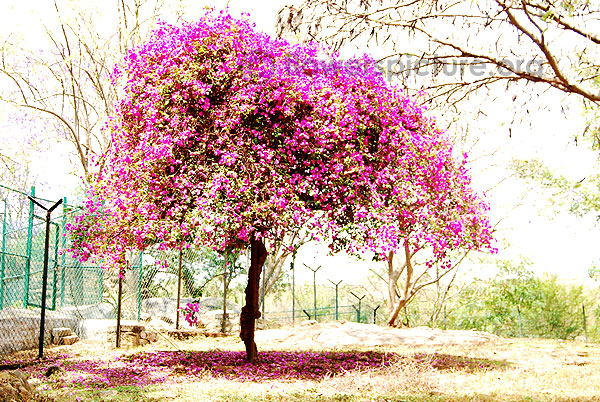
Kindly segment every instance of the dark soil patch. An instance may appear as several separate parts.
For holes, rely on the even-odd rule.
[[[470,372],[494,369],[499,369],[506,368],[510,363],[503,361],[480,358],[435,353],[431,354],[422,353],[413,356],[414,361],[421,364],[427,365],[437,370],[462,370]]]

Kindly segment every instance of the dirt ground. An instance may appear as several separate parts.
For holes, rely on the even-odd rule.
[[[317,323],[313,321],[307,321],[302,324],[288,328],[257,331],[255,339],[257,343],[272,343],[284,347],[288,346],[318,348],[330,348],[356,346],[372,347],[377,346],[392,346],[409,345],[434,346],[466,344],[470,345],[479,344],[500,339],[498,336],[480,331],[467,331],[432,329],[427,327],[407,328],[402,329],[378,326],[373,324],[363,324],[343,321],[327,323]]]
[[[470,345],[478,345],[503,339],[487,332],[432,329],[427,327],[405,328],[400,329],[345,321],[318,323],[314,321],[305,321],[294,326],[256,331],[255,338],[259,350],[276,349],[320,349],[390,347],[432,347]],[[145,346],[143,350],[151,351],[156,350],[192,349],[209,350],[213,348],[235,350],[243,350],[244,346],[238,335],[219,337],[192,337],[186,340],[174,339],[168,336],[162,330],[158,335],[158,342]],[[84,340],[68,346],[50,346],[45,349],[47,354],[67,353],[74,356],[96,356],[106,354],[114,356],[130,352],[126,349],[116,349],[106,341],[90,341]],[[11,361],[27,361],[37,355],[37,351],[25,351],[14,354],[6,360]]]
[[[29,378],[32,389],[42,390],[58,402],[70,402],[76,399],[69,392],[79,393],[84,401],[154,401],[159,400],[183,402],[205,400],[257,401],[340,400],[338,395],[345,395],[353,401],[404,400],[402,395],[426,395],[414,401],[428,400],[431,395],[444,396],[444,401],[528,401],[576,402],[600,400],[600,347],[596,344],[544,339],[509,339],[478,331],[462,331],[421,328],[399,329],[349,322],[325,323],[305,322],[292,327],[256,331],[256,340],[259,351],[267,355],[273,351],[353,351],[360,354],[365,350],[396,354],[402,360],[388,368],[372,371],[367,370],[343,373],[314,382],[306,380],[288,381],[245,382],[242,388],[238,382],[215,376],[179,380],[174,384],[154,387],[147,391],[140,391],[108,389],[88,390],[64,386],[79,372],[74,371],[55,379]],[[80,341],[73,345],[47,347],[46,356],[67,356],[80,361],[103,361],[115,365],[120,356],[141,352],[188,351],[206,351],[218,353],[229,351],[243,351],[244,345],[237,335],[221,337],[196,336],[185,339],[172,339],[163,334],[156,343],[132,349],[115,349],[106,342]],[[35,350],[12,357],[24,361],[33,360]],[[270,395],[275,391],[279,392],[272,400]],[[39,402],[44,399],[22,399]]]
[[[405,329],[399,329],[344,321],[325,323],[318,323],[314,321],[307,321],[300,324],[279,329],[257,330],[255,339],[260,349],[331,349],[355,347],[360,348],[394,346],[411,346],[476,345],[499,339],[496,335],[475,331],[446,331],[424,327]],[[243,345],[237,336],[211,338],[195,337],[185,340],[175,340],[161,332],[158,342],[145,347],[144,350],[225,348],[234,350],[241,349]],[[66,353],[72,356],[109,358],[130,352],[125,349],[115,349],[107,341],[81,341],[69,346],[51,346],[46,348],[46,355]],[[35,401],[39,400],[26,380],[19,377],[20,370],[3,372],[0,381],[0,402],[16,400]],[[33,359],[33,351],[25,351],[14,355],[7,360],[26,362]]]

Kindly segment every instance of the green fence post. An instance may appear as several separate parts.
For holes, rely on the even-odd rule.
[[[4,203],[4,210],[2,232],[2,252],[0,266],[0,309],[3,309],[4,303],[4,299],[5,287],[4,283],[5,269],[5,263],[6,241],[6,227],[7,205],[7,201],[5,198]]]
[[[56,229],[55,236],[54,256],[53,273],[53,283],[52,306],[52,310],[56,310],[57,301],[56,303],[57,295],[57,289],[58,281],[57,268],[59,267],[58,260],[58,250],[60,226],[54,222],[55,231]]]
[[[316,272],[322,267],[320,266],[315,269],[312,268],[305,264],[303,265],[313,272],[313,300],[314,304],[313,308],[314,312],[314,319],[317,320],[317,293],[316,276]]]
[[[104,275],[104,269],[102,268],[98,268],[99,278],[99,294],[98,303],[102,303],[103,301],[103,297],[104,289],[103,285]]]
[[[31,267],[31,257],[32,235],[33,230],[34,208],[34,203],[30,199],[30,208],[29,213],[28,228],[26,250],[26,260],[24,278],[24,295],[23,299],[24,303],[24,308],[27,308],[28,304],[29,292],[29,279]],[[35,197],[35,186],[31,186],[31,198]]]
[[[61,232],[63,236],[61,243],[62,250],[61,261],[61,303],[60,301],[61,308],[64,304],[65,282],[65,271],[66,259],[65,255],[66,241],[66,227],[67,205],[67,199],[65,196],[63,199],[63,214],[61,228]]]
[[[330,280],[329,280],[335,287],[335,319],[336,321],[339,320],[338,311],[338,303],[339,299],[338,298],[338,294],[339,286],[343,280],[340,280],[340,281],[336,283]]]
[[[292,261],[290,265],[290,269],[292,270],[292,323],[295,324],[295,272],[294,268],[296,256],[296,250],[295,248],[293,253],[292,260]]]
[[[519,324],[519,338],[521,338],[523,337],[522,326],[522,319],[521,314],[520,305],[517,305],[518,316]]]
[[[137,318],[138,322],[140,321],[141,317],[141,313],[142,291],[142,265],[143,251],[140,251],[139,256],[139,264],[138,289]]]

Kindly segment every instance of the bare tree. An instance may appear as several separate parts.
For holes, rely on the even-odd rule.
[[[400,318],[400,313],[414,300],[415,296],[424,289],[433,285],[445,287],[445,291],[439,292],[441,296],[444,300],[456,278],[459,267],[470,252],[464,251],[454,262],[450,267],[441,270],[437,264],[426,264],[417,260],[416,252],[412,251],[405,246],[404,255],[400,256],[392,252],[389,253],[386,260],[387,268],[387,273],[386,277],[379,276],[387,285],[387,305],[389,313],[388,325],[393,326],[402,326],[402,322]],[[442,281],[446,278],[450,278],[448,282],[442,285]]]
[[[10,185],[16,187],[20,190],[26,190],[27,185],[25,184],[29,181],[30,169],[28,161],[23,153],[20,153],[16,155],[7,155],[3,153],[0,153],[0,184]]]
[[[98,9],[85,9],[85,3],[78,3],[78,8],[70,8],[59,0],[54,0],[54,15],[45,17],[46,42],[30,49],[25,48],[14,38],[7,38],[0,50],[0,74],[5,76],[11,84],[11,90],[1,95],[0,99],[11,104],[39,113],[49,124],[48,132],[56,132],[72,144],[77,163],[85,177],[92,173],[91,162],[93,158],[98,158],[98,169],[102,169],[102,157],[110,145],[110,135],[102,130],[107,117],[113,114],[113,109],[117,96],[116,88],[111,81],[111,72],[130,48],[140,42],[163,14],[168,12],[165,0],[118,0],[110,10],[114,26],[103,27],[97,22],[100,18]],[[181,9],[175,9],[175,13],[181,14]]]
[[[380,55],[381,66],[399,79],[409,89],[427,89],[430,103],[439,98],[446,106],[461,101],[469,94],[496,84],[522,81],[551,87],[569,94],[574,94],[589,102],[600,103],[600,92],[596,84],[600,75],[600,37],[597,33],[600,21],[600,3],[590,0],[490,0],[478,2],[436,0],[429,2],[408,0],[398,1],[376,0],[305,0],[300,7],[287,6],[279,12],[278,27],[280,35],[288,33],[303,34],[305,39],[324,41],[337,50],[350,43],[365,42],[375,44],[388,53]]]

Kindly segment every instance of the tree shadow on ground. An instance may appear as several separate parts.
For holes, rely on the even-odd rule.
[[[430,354],[423,353],[412,356],[412,358],[416,363],[428,366],[439,371],[452,370],[462,370],[468,372],[473,372],[494,369],[503,369],[510,367],[511,363],[504,360],[495,360],[483,358],[477,358],[464,356],[435,353]]]
[[[459,369],[469,371],[500,369],[507,366],[507,362],[440,354],[421,354],[410,356],[371,351],[364,352],[264,351],[259,353],[259,359],[252,364],[246,360],[245,352],[237,351],[160,351],[158,352],[143,352],[121,356],[113,360],[88,360],[62,355],[58,355],[22,369],[45,382],[88,388],[111,388],[123,386],[131,386],[144,387],[165,382],[178,383],[207,377],[222,378],[227,380],[261,382],[269,380],[287,381],[300,380],[318,380],[349,372],[381,369],[400,364],[416,364],[431,367],[438,370]],[[59,376],[46,377],[49,368],[54,366],[64,369]]]

